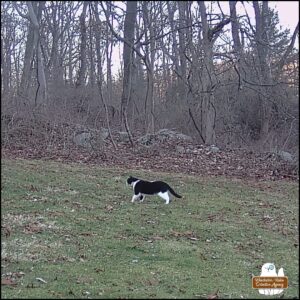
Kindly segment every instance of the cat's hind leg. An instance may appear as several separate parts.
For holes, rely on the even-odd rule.
[[[165,204],[169,204],[170,199],[167,191],[165,192],[159,192],[157,195],[165,200],[166,200]]]

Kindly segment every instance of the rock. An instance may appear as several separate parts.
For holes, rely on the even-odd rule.
[[[192,137],[181,133],[178,133],[177,135],[177,139],[178,138],[182,140],[189,141],[191,142],[193,140]]]
[[[97,148],[101,147],[104,141],[109,135],[108,129],[104,128],[102,128],[99,130],[86,128],[82,126],[78,126],[75,131],[75,134],[73,138],[73,142],[78,146],[89,148],[93,147]]]
[[[185,148],[183,146],[177,145],[176,148],[176,152],[180,153],[182,153],[180,154],[185,153]]]
[[[209,147],[209,151],[214,152],[212,153],[216,153],[220,151],[220,150],[217,146],[213,145],[212,145]]]
[[[91,142],[92,134],[89,132],[81,132],[83,133],[76,134],[73,139],[73,141],[77,146],[90,147],[91,147]]]
[[[153,143],[155,138],[154,135],[150,134],[146,134],[146,135],[141,137],[138,139],[138,143],[149,146],[150,145]]]
[[[157,137],[158,135],[160,140],[171,139],[179,139],[187,141],[192,141],[192,137],[189,136],[181,133],[179,133],[173,130],[167,129],[161,129],[156,133]]]
[[[288,152],[279,150],[277,153],[278,156],[283,160],[289,162],[293,162],[294,160],[292,155]]]
[[[103,126],[100,130],[100,138],[104,140],[109,136],[109,132],[107,128],[103,128]]]
[[[154,134],[147,134],[144,136],[143,136],[138,139],[138,143],[148,146],[154,144],[158,142],[163,142],[167,140],[179,140],[192,141],[192,139],[190,136],[180,133],[178,133],[172,130],[166,129],[162,129],[160,130]],[[181,150],[178,151],[182,151],[182,148]]]
[[[129,138],[128,133],[126,132],[118,132],[119,136],[121,142],[126,142],[130,141]]]

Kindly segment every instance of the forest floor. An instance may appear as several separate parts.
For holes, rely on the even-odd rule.
[[[148,147],[137,143],[133,149],[128,142],[124,142],[116,141],[117,149],[114,148],[111,142],[105,142],[103,145],[97,146],[91,149],[75,146],[71,143],[67,143],[63,140],[53,141],[51,139],[43,140],[40,138],[35,139],[30,137],[21,139],[15,136],[8,145],[2,146],[2,157],[12,159],[16,158],[33,159],[53,160],[61,162],[74,162],[105,167],[119,167],[149,171],[159,171],[183,174],[215,177],[224,176],[241,180],[247,182],[257,182],[267,180],[299,181],[299,163],[298,159],[292,162],[283,161],[276,153],[254,151],[250,149],[221,149],[217,152],[213,152],[210,147],[200,144],[183,141],[165,141],[161,143],[156,143]]]
[[[197,164],[189,175],[183,164],[170,158],[170,166],[158,158],[144,165],[142,161],[143,154],[139,158],[140,164],[136,164],[134,153],[129,157],[123,158],[128,164],[110,167],[94,164],[82,164],[87,158],[78,156],[75,164],[69,155],[69,163],[60,161],[62,157],[57,156],[54,161],[17,158],[17,154],[12,151],[2,156],[2,214],[2,281],[1,298],[195,298],[266,298],[251,287],[251,275],[260,275],[262,263],[273,262],[278,269],[283,267],[290,285],[284,292],[284,298],[299,298],[298,223],[298,183],[290,180],[276,180],[272,178],[248,182],[233,174],[221,174],[216,176],[199,175]],[[150,180],[160,179],[167,181],[183,198],[173,200],[168,206],[158,197],[146,197],[143,203],[131,203],[132,189],[124,184],[130,174]],[[37,159],[39,154],[29,151],[27,156],[23,154],[18,156]]]

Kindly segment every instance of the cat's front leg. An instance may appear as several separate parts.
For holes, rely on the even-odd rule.
[[[133,202],[131,203],[135,202],[135,200],[139,199],[141,195],[140,193],[137,195],[133,195],[131,202]]]
[[[136,195],[133,195],[131,202],[134,203],[137,197]]]

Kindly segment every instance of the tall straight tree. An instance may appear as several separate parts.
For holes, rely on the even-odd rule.
[[[9,7],[9,3],[2,2],[1,5],[2,12],[1,13],[2,19],[1,21],[7,26],[3,26],[3,34],[1,34],[1,71],[2,69],[1,76],[1,91],[3,95],[7,95],[10,89],[11,85],[11,71],[12,52],[14,31],[14,27],[12,23],[12,19],[9,15],[7,11]]]
[[[86,16],[87,7],[89,3],[90,2],[86,1],[83,4],[83,9],[80,18],[80,30],[81,34],[80,53],[80,66],[78,74],[78,79],[76,85],[79,86],[84,85],[87,66],[87,52],[86,54],[87,48],[87,30],[85,22]]]
[[[35,9],[34,8],[32,1],[28,1],[27,4],[28,8],[28,12],[29,18],[33,26],[34,32],[34,46],[36,51],[37,63],[37,73],[38,89],[36,95],[35,104],[39,104],[36,101],[44,103],[46,101],[47,97],[47,87],[44,66],[44,61],[42,56],[42,52],[40,38],[40,32],[39,34],[40,26],[40,21],[42,16],[42,12],[45,6],[45,1],[39,1],[39,7]],[[39,99],[36,98],[39,96]]]
[[[132,67],[133,58],[134,34],[136,21],[137,11],[137,1],[127,1],[127,5],[124,26],[124,38],[123,63],[124,65],[123,88],[121,100],[121,122],[122,126],[124,125],[129,134],[129,130],[127,116],[127,107],[130,100],[131,92]]]
[[[29,90],[29,84],[31,77],[32,69],[31,71],[31,66],[34,54],[34,27],[33,25],[30,21],[28,24],[28,28],[26,42],[23,67],[21,78],[21,81],[18,93],[21,97],[27,98]],[[21,13],[17,5],[19,4],[15,3],[15,9],[18,11],[19,15],[27,19],[29,19],[28,15],[25,15]],[[38,3],[36,2],[33,4],[35,5]]]
[[[270,98],[272,95],[272,90],[268,85],[272,84],[271,71],[270,72],[269,45],[270,43],[268,35],[269,31],[267,29],[270,17],[269,14],[268,1],[263,1],[261,8],[258,1],[254,1],[253,5],[255,13],[255,22],[256,26],[255,37],[255,42],[257,53],[259,65],[258,71],[259,69],[259,80],[262,85],[261,87],[263,92]],[[269,102],[260,95],[259,95],[261,106],[261,118],[260,139],[265,140],[269,132],[271,117],[272,108]]]
[[[42,53],[40,39],[40,23],[45,5],[45,1],[39,1],[35,2],[29,1],[27,3],[28,13],[25,15],[20,11],[17,4],[15,4],[15,9],[18,11],[19,15],[29,20],[30,21],[28,31],[24,61],[24,64],[19,93],[21,96],[26,98],[28,96],[29,84],[32,74],[31,70],[32,62],[34,57],[34,53],[36,50],[37,64],[37,78],[39,86],[37,96],[41,95],[41,101],[44,102],[47,97],[47,90],[45,74],[44,67],[44,62],[42,57]],[[38,101],[37,97],[35,100]]]
[[[238,20],[237,15],[236,7],[237,1],[229,1],[230,14],[231,20],[231,30],[233,42],[233,48],[236,59],[236,61],[235,68],[239,75],[239,90],[241,90],[243,86],[243,82],[241,76],[241,71],[245,70],[244,53],[244,48],[241,42],[239,32],[240,34],[240,25]]]
[[[52,43],[49,55],[48,68],[48,77],[50,77],[52,83],[54,83],[56,87],[63,85],[64,81],[64,75],[63,64],[62,62],[64,58],[64,47],[68,46],[68,43],[65,42],[65,34],[66,30],[70,27],[71,19],[67,14],[68,8],[64,2],[54,1],[47,3],[45,10],[45,20],[48,28],[51,34]]]
[[[208,144],[215,144],[216,139],[215,132],[215,120],[216,116],[215,103],[215,89],[217,82],[216,76],[214,71],[213,58],[213,47],[216,40],[218,36],[222,30],[224,26],[230,22],[230,18],[225,19],[221,20],[218,24],[213,27],[209,26],[208,18],[204,1],[198,1],[199,8],[201,17],[202,27],[202,48],[204,57],[203,60],[203,67],[202,90],[203,106],[201,120],[203,126],[205,143]]]
[[[155,43],[154,36],[155,38],[155,33],[154,16],[148,13],[151,11],[153,15],[154,8],[154,2],[142,2],[142,8],[145,30],[145,36],[146,40],[150,39],[149,46],[148,43],[145,47],[145,57],[148,63],[147,74],[147,89],[145,103],[145,124],[146,132],[150,131],[153,135],[155,129],[154,118],[154,99],[153,95],[154,89],[154,70],[155,48]],[[151,108],[151,123],[149,124],[148,118],[147,107],[147,102],[150,102]]]
[[[107,25],[106,23],[105,29],[106,33],[105,38],[105,48],[106,56],[107,76],[107,91],[108,103],[111,103],[112,99],[112,90],[113,92],[112,85],[113,80],[112,75],[112,63],[113,43],[114,45],[113,37],[109,29],[108,23]],[[108,18],[111,18],[111,22],[113,25],[113,17],[112,6],[110,2],[109,3],[110,5],[108,6],[107,13]]]

